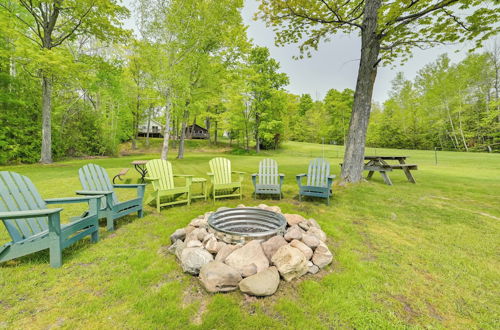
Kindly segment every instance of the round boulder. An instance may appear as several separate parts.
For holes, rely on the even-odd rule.
[[[241,291],[247,294],[255,296],[269,296],[275,293],[279,285],[280,279],[279,273],[276,267],[273,266],[254,275],[248,277],[244,279],[239,283],[239,287]]]
[[[190,248],[185,248],[182,250],[180,259],[181,261],[181,265],[184,271],[191,274],[196,275],[198,274],[202,266],[212,261],[213,261],[213,256],[207,251],[203,248],[199,247],[192,247]]]
[[[209,292],[215,293],[216,292],[226,292],[235,290],[242,278],[239,272],[233,268],[221,262],[214,261],[206,264],[202,267],[200,271],[199,278],[205,289]]]

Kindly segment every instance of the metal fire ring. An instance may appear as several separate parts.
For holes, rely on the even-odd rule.
[[[244,242],[253,239],[265,239],[278,234],[280,235],[284,234],[287,223],[285,217],[281,214],[258,208],[244,207],[246,208],[239,208],[227,209],[215,212],[209,216],[208,223],[210,229],[220,238],[227,243],[233,243]]]

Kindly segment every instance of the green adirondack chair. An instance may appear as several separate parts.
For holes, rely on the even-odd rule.
[[[50,264],[54,268],[62,266],[62,250],[87,236],[91,236],[91,241],[95,243],[98,239],[98,196],[93,196],[47,199],[43,200],[30,179],[15,172],[0,171],[0,219],[4,224],[12,240],[8,243],[0,246],[0,262],[6,261],[49,248]],[[83,201],[89,203],[89,211],[82,217],[73,218],[69,224],[60,224],[60,213],[63,208],[47,208],[47,204],[81,203]]]
[[[193,176],[191,175],[173,175],[172,166],[170,162],[162,159],[156,159],[148,162],[146,164],[147,171],[149,176],[144,179],[152,181],[153,191],[147,201],[148,203],[154,200],[156,201],[156,208],[159,213],[162,206],[174,205],[175,204],[186,203],[190,205],[191,194],[190,193],[190,188]],[[174,181],[174,177],[185,177],[185,185],[183,186],[175,187]],[[163,203],[160,202],[162,198],[166,199],[167,201]]]
[[[259,163],[259,172],[255,174],[252,174],[252,180],[254,187],[255,191],[254,193],[256,198],[258,194],[271,195],[278,195],[280,199],[282,195],[281,188],[284,181],[284,174],[280,174],[278,171],[278,164],[274,159],[266,158]]]
[[[300,174],[296,176],[297,183],[299,187],[299,201],[304,196],[318,197],[327,199],[327,203],[329,206],[330,198],[332,192],[331,188],[335,175],[330,175],[330,166],[329,162],[322,158],[316,158],[309,163],[308,174]],[[302,186],[302,178],[307,176],[307,184]]]
[[[114,220],[134,212],[138,212],[139,219],[143,216],[143,200],[145,184],[112,184],[105,169],[95,164],[88,164],[79,169],[79,177],[83,190],[75,192],[80,195],[102,195],[99,214],[101,218],[106,218],[107,222],[107,228],[110,232],[114,230]],[[123,202],[120,202],[114,190],[116,188],[132,188],[137,189],[137,198]]]
[[[239,197],[242,199],[242,183],[245,172],[231,171],[231,163],[229,159],[220,157],[217,157],[210,160],[209,164],[211,172],[207,173],[211,181],[210,191],[213,197],[214,203],[217,198],[234,197]],[[239,176],[238,181],[233,181],[232,174],[238,174]]]

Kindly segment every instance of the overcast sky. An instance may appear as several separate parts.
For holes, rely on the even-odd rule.
[[[297,45],[289,45],[285,47],[276,47],[274,43],[274,32],[261,21],[254,21],[253,17],[259,2],[255,0],[245,0],[245,6],[242,12],[243,20],[248,26],[248,35],[256,45],[268,47],[273,58],[280,62],[282,71],[288,74],[290,78],[290,83],[287,89],[292,93],[300,95],[306,93],[310,94],[315,99],[322,99],[328,90],[332,88],[340,90],[347,88],[355,89],[360,49],[360,38],[356,35],[334,35],[331,42],[321,44],[317,52],[313,53],[311,58],[295,60],[291,57],[299,54]],[[453,62],[458,61],[465,57],[472,44],[463,44],[451,46],[441,46],[426,50],[413,49],[413,58],[403,65],[396,63],[396,67],[383,67],[379,68],[374,91],[374,101],[381,102],[387,99],[392,80],[400,70],[405,74],[406,78],[413,79],[418,71],[426,64],[435,61],[440,54],[447,53]],[[124,0],[125,5],[132,10],[131,4],[134,0]],[[492,47],[493,40],[485,45]],[[127,24],[128,28],[133,22],[133,18]]]

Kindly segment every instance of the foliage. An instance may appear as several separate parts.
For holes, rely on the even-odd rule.
[[[464,150],[491,151],[500,150],[500,111],[498,105],[498,69],[495,65],[496,58],[493,51],[481,54],[472,54],[457,64],[452,64],[446,55],[441,56],[437,61],[428,65],[420,71],[413,82],[405,79],[401,73],[395,78],[390,96],[381,109],[375,109],[369,128],[368,143],[372,146],[382,146],[398,148],[425,149],[440,148],[450,150]]]

